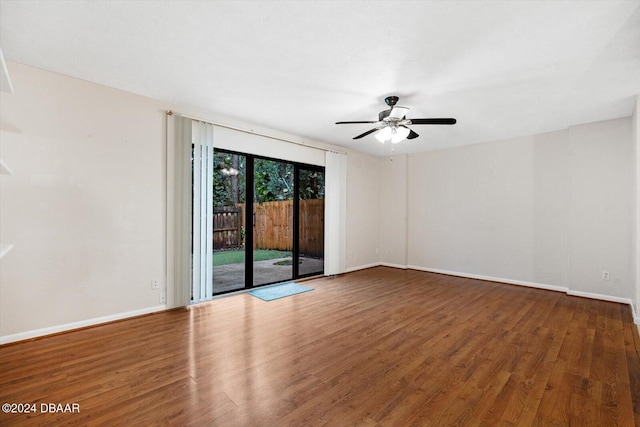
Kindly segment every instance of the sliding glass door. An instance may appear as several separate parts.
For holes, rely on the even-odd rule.
[[[312,168],[308,166],[298,166],[296,180],[298,184],[296,193],[298,202],[297,213],[297,223],[298,235],[296,253],[298,261],[294,272],[297,278],[311,275],[322,274],[324,270],[324,168]]]
[[[246,206],[247,158],[243,155],[214,150],[214,158],[213,199],[214,203],[213,214],[213,293],[216,294],[245,288],[246,249],[245,244],[246,222]]]
[[[293,272],[292,254],[293,244],[293,226],[294,164],[280,161],[257,158],[254,161],[254,175],[253,234],[254,238],[253,247],[253,286],[290,280],[294,277]]]
[[[214,242],[213,267],[213,294],[217,294],[296,279],[300,277],[322,274],[324,269],[324,168],[220,150],[215,150],[213,189],[214,193],[213,238]]]

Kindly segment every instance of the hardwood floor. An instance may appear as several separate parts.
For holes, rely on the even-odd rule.
[[[444,425],[487,426],[510,425],[640,426],[640,366],[638,337],[627,305],[568,296],[561,293],[408,270],[379,267],[337,277],[307,281],[316,290],[267,303],[244,293],[182,310],[160,313],[31,341],[0,347],[0,403],[36,403],[36,414],[0,414],[0,425],[84,425],[337,426],[435,426]],[[43,403],[79,404],[79,413],[41,413]]]

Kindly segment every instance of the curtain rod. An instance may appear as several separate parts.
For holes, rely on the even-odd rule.
[[[347,153],[342,151],[338,151],[334,150],[321,148],[311,145],[300,142],[290,140],[273,136],[267,135],[251,130],[244,129],[224,124],[218,123],[203,119],[174,112],[173,110],[169,110],[165,112],[168,116],[177,115],[190,119],[237,131],[281,141],[301,146],[326,152],[332,152],[347,155]]]

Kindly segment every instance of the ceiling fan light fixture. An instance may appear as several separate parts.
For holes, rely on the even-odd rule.
[[[386,126],[380,130],[374,135],[376,139],[382,143],[389,142],[396,144],[406,139],[410,132],[410,129],[402,126],[398,127]]]

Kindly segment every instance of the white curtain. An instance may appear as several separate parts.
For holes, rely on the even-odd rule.
[[[213,292],[213,175],[214,157],[213,134],[214,125],[198,121],[192,121],[193,161],[193,207],[192,226],[193,246],[192,301],[199,302],[211,299]]]
[[[168,145],[168,171],[172,171],[174,178],[168,177],[167,204],[174,209],[168,209],[168,224],[174,224],[168,231],[167,240],[168,278],[173,280],[174,300],[169,302],[171,306],[182,306],[211,299],[213,291],[213,163],[213,125],[179,116],[169,118],[168,135],[173,135],[173,142]]]
[[[326,152],[325,159],[325,248],[324,252],[325,262],[325,275],[334,275],[344,273],[346,266],[346,233],[347,173],[347,155],[333,152]]]
[[[167,267],[168,289],[174,287],[173,295],[169,295],[168,303],[174,307],[187,306],[191,300],[191,252],[192,214],[191,207],[192,167],[191,163],[192,149],[192,120],[171,114],[168,118],[167,135],[169,140],[167,158],[167,221],[169,226],[167,230]]]

